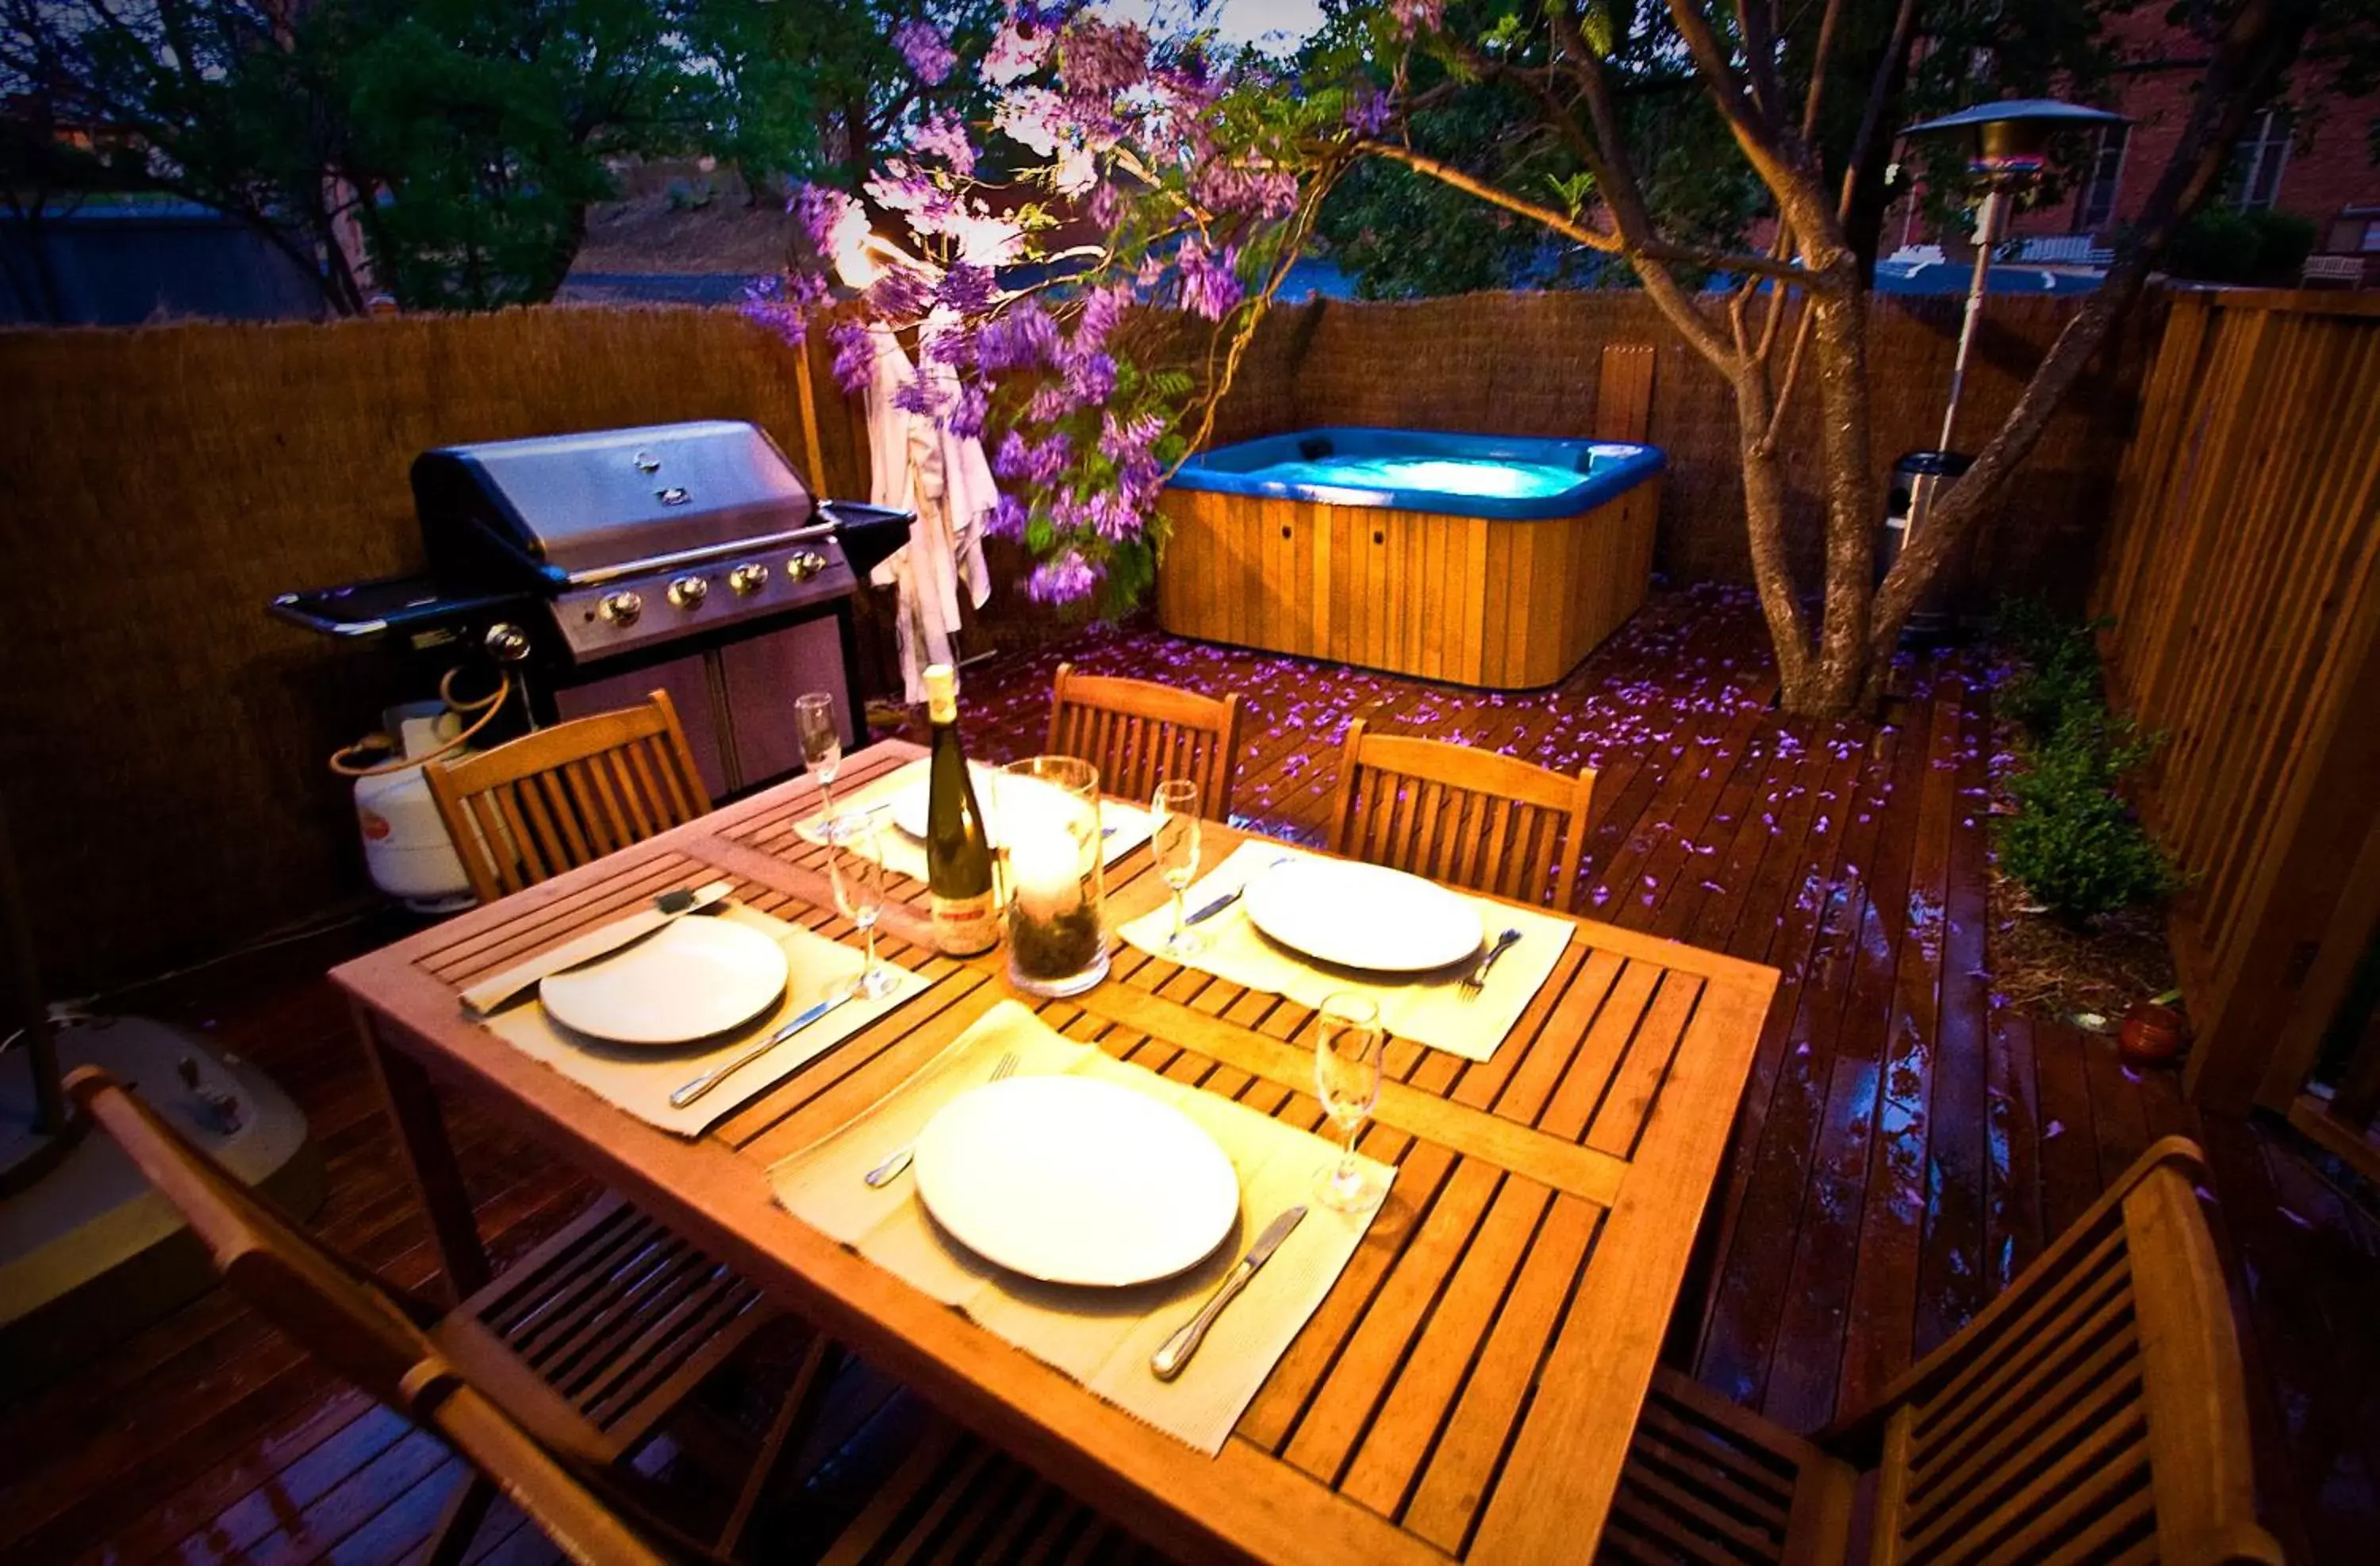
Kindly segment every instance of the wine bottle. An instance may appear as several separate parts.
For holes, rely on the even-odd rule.
[[[955,670],[948,664],[934,664],[924,671],[931,733],[926,846],[933,938],[939,950],[951,956],[973,955],[989,950],[997,942],[999,927],[993,894],[992,856],[988,833],[964,754],[957,722]]]

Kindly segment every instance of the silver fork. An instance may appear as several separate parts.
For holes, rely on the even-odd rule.
[[[1517,929],[1508,929],[1502,932],[1481,960],[1461,981],[1460,991],[1465,1000],[1475,999],[1481,993],[1489,970],[1501,955],[1522,938],[1522,931]]]
[[[915,1142],[899,1148],[863,1176],[864,1183],[871,1188],[881,1188],[901,1175],[909,1166],[914,1157]],[[1020,1062],[1014,1050],[1004,1053],[990,1074],[989,1082],[999,1082],[1012,1075]]]

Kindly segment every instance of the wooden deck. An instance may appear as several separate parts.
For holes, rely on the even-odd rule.
[[[1675,1331],[1677,1356],[1710,1386],[1798,1427],[1846,1408],[1961,1323],[2158,1134],[2180,1129],[2206,1142],[2215,1171],[2215,1215],[2246,1339],[2265,1516],[2296,1560],[2362,1560],[2380,1524],[2380,1352],[2366,1326],[2380,1288],[2380,1224],[2346,1200],[2285,1132],[2262,1123],[2198,1123],[2166,1075],[2127,1072],[2107,1041],[1994,1006],[1985,892],[1989,686],[1954,660],[1908,668],[1909,699],[1884,728],[1779,723],[1766,707],[1772,684],[1755,612],[1739,595],[1666,594],[1555,690],[1501,697],[1178,641],[1147,629],[1094,633],[970,674],[964,698],[975,753],[994,759],[1038,749],[1056,662],[1244,694],[1251,719],[1237,809],[1247,823],[1293,837],[1318,834],[1342,724],[1353,716],[1601,773],[1581,906],[1609,920],[1777,965],[1786,977],[1762,1043],[1721,1201],[1706,1220],[1709,1284]],[[0,1413],[0,1559],[403,1560],[425,1537],[455,1473],[442,1451],[334,1383],[225,1299],[212,1295],[138,1337],[78,1383]],[[225,1044],[271,1068],[307,1109],[331,1159],[332,1196],[319,1221],[334,1243],[410,1281],[429,1273],[427,1241],[395,1170],[370,1083],[320,967],[395,932],[383,926],[203,976],[146,1003],[152,1013],[212,1025]],[[512,1252],[568,1216],[588,1192],[463,1107],[455,1126],[485,1226]],[[490,1530],[488,1559],[549,1559],[534,1534]]]

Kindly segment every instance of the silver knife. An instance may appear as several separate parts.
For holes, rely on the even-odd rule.
[[[1206,904],[1187,916],[1184,921],[1184,927],[1197,925],[1223,912],[1240,898],[1246,889],[1245,883]]]
[[[1209,1328],[1305,1216],[1306,1207],[1300,1205],[1286,1209],[1270,1222],[1194,1317],[1162,1344],[1150,1358],[1150,1369],[1160,1380],[1171,1381],[1178,1377],[1199,1347]]]
[[[598,963],[645,941],[684,916],[705,910],[727,897],[734,886],[722,880],[696,889],[675,889],[660,894],[647,906],[462,991],[465,1007],[475,1014],[485,1016],[536,989],[547,977]]]
[[[730,1061],[686,1082],[669,1095],[670,1106],[681,1109],[705,1096],[719,1083],[822,1018],[854,997],[854,991],[842,990],[803,1011],[770,1036]]]
[[[1184,921],[1184,928],[1201,923],[1221,913],[1240,899],[1256,877],[1252,876],[1239,886],[1204,904],[1188,915]],[[1293,862],[1292,856],[1275,859],[1268,868],[1274,868]]]

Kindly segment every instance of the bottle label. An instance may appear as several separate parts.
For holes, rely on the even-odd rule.
[[[936,948],[948,956],[970,956],[989,951],[998,942],[999,924],[993,895],[988,892],[974,898],[957,898],[935,895],[930,898],[930,918]]]

